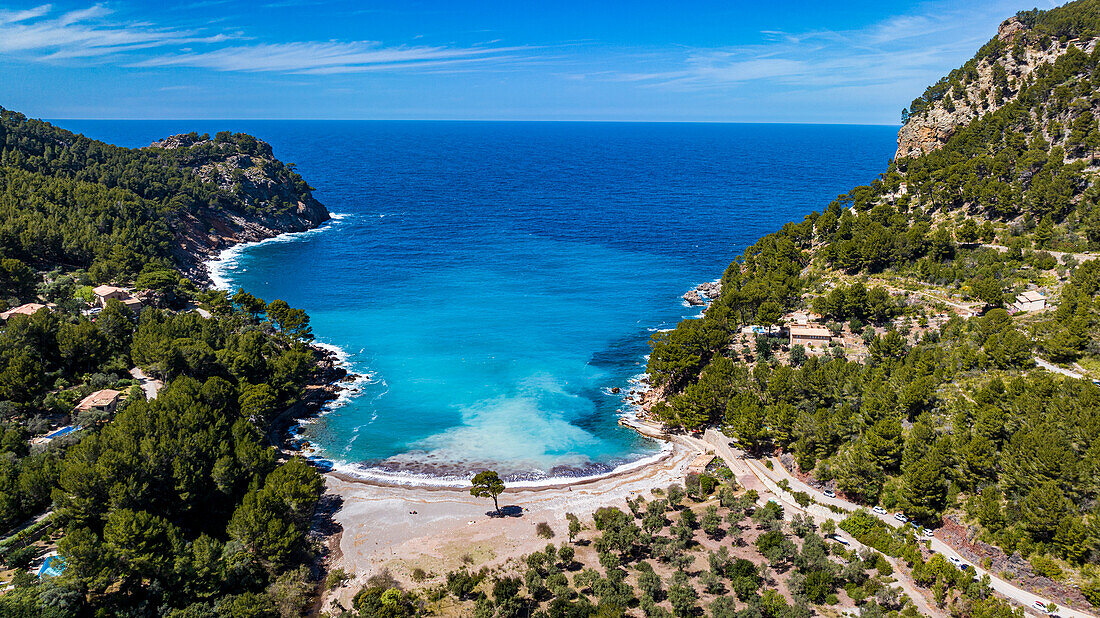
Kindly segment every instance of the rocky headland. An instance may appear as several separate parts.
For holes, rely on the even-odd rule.
[[[307,231],[331,219],[329,211],[313,197],[311,187],[288,165],[276,159],[269,143],[244,134],[219,134],[214,138],[192,133],[171,136],[152,144],[147,148],[171,151],[180,166],[205,184],[217,187],[212,203],[175,210],[170,214],[169,224],[174,240],[171,252],[182,272],[195,281],[210,283],[209,274],[204,263],[219,252],[235,244],[259,241],[285,233]]]

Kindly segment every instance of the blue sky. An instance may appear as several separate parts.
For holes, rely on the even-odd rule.
[[[0,105],[42,118],[144,118],[479,119],[702,121],[897,124],[902,109],[929,84],[968,58],[996,32],[997,23],[1021,9],[1053,6],[1045,0],[692,2],[573,2],[466,1],[316,2],[305,0],[193,0],[189,2],[7,3],[0,0]]]

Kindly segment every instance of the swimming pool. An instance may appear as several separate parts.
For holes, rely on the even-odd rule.
[[[57,555],[47,556],[47,557],[36,573],[38,577],[56,577],[61,575],[64,571],[66,566],[64,558]]]

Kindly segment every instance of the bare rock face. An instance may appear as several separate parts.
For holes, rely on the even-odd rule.
[[[906,158],[919,156],[940,148],[954,133],[959,127],[964,126],[978,116],[972,110],[949,112],[937,106],[918,118],[912,118],[900,129],[898,137],[898,147],[894,158]]]
[[[706,282],[701,284],[696,287],[696,291],[702,296],[712,300],[718,298],[721,293],[721,281],[713,281],[711,282]]]
[[[1028,28],[1015,17],[1011,17],[1003,22],[999,25],[997,39],[1003,42],[1010,43],[1014,41],[1021,33],[1026,31]]]
[[[954,89],[922,112],[911,116],[899,131],[896,158],[911,158],[937,150],[960,128],[978,118],[995,111],[1015,99],[1025,79],[1039,66],[1052,63],[1074,46],[1090,54],[1096,43],[1095,39],[1085,41],[1073,40],[1062,43],[1053,40],[1046,50],[1033,46],[1024,47],[1021,55],[1012,47],[1017,38],[1027,31],[1027,27],[1014,17],[1000,24],[997,39],[1007,44],[1006,51],[997,58],[980,60],[976,66],[977,79],[965,84],[960,92]],[[1008,83],[1006,96],[998,97],[993,94],[999,89],[995,85],[996,65],[1003,69]]]
[[[191,134],[183,134],[173,135],[161,140],[153,142],[150,146],[152,148],[175,149],[182,148],[187,148],[207,140],[202,136],[193,133]]]

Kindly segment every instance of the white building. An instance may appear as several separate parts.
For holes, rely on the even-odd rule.
[[[1041,293],[1036,290],[1029,290],[1016,296],[1016,300],[1011,307],[1018,312],[1025,312],[1042,311],[1046,306],[1046,297]]]

